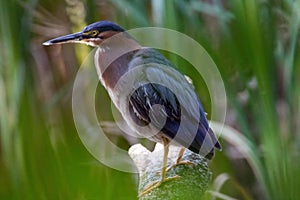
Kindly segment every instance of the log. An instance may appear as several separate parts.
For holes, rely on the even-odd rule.
[[[199,155],[194,153],[187,149],[182,157],[182,161],[187,161],[191,164],[179,164],[172,168],[167,172],[166,177],[180,176],[179,178],[173,179],[165,182],[158,187],[143,195],[139,196],[139,200],[172,200],[176,199],[185,200],[199,200],[205,194],[212,176],[212,172],[208,169],[207,159]],[[152,153],[150,151],[140,144],[133,145],[129,150],[129,154],[137,166],[139,173],[139,179],[138,190],[140,194],[148,185],[158,181],[161,179],[160,173],[161,171],[163,159],[163,145],[158,143]],[[169,146],[168,167],[175,164],[181,147],[173,146]]]

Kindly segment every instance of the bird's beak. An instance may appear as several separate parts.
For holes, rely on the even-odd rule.
[[[82,32],[79,32],[75,33],[59,37],[52,39],[43,43],[43,45],[48,46],[56,44],[73,43],[82,43],[81,40],[83,40],[83,36]]]

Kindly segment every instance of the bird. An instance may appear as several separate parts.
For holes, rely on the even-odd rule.
[[[164,150],[162,168],[160,173],[161,179],[147,186],[139,195],[143,195],[160,186],[162,183],[171,179],[166,177],[168,153],[170,144],[181,146],[181,150],[175,165],[183,163],[182,158],[185,149],[188,149],[195,153],[199,154],[209,160],[213,158],[215,149],[220,150],[222,149],[221,145],[213,131],[209,126],[208,121],[200,100],[196,93],[191,81],[184,75],[167,59],[158,51],[152,48],[141,46],[138,41],[120,26],[113,22],[109,21],[98,21],[85,27],[82,31],[58,37],[42,43],[46,46],[69,43],[81,43],[97,48],[94,61],[100,81],[107,91],[112,101],[121,114],[123,118],[130,128],[139,135],[163,144]]]

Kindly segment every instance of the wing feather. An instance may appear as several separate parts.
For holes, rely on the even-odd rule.
[[[195,92],[193,87],[182,74],[175,70],[171,63],[164,58],[160,53],[152,49],[143,49],[142,51],[137,53],[131,64],[131,67],[135,67],[142,64],[144,69],[145,77],[143,81],[144,84],[140,85],[132,94],[129,101],[130,105],[131,114],[137,123],[146,125],[151,123],[159,127],[163,127],[161,131],[166,137],[174,139],[178,143],[197,153],[201,152],[201,147],[208,154],[208,158],[212,157],[214,147],[221,150],[221,147],[215,135],[209,127],[204,110],[203,109],[200,101]],[[153,110],[154,105],[161,105],[162,110]],[[160,121],[162,118],[166,119],[165,124],[161,126]],[[184,120],[183,127],[180,128],[181,124]],[[150,117],[151,113],[154,113],[154,116]],[[180,129],[182,133],[177,133]],[[144,123],[138,123],[142,121]]]

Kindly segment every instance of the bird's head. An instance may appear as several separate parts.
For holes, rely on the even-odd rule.
[[[124,32],[124,29],[116,24],[112,22],[108,21],[99,21],[101,22],[96,22],[85,27],[82,31],[75,33],[55,38],[45,42],[42,44],[47,46],[56,44],[73,43],[81,43],[86,44],[92,46],[99,46],[105,39],[109,38],[114,35],[121,32]]]

